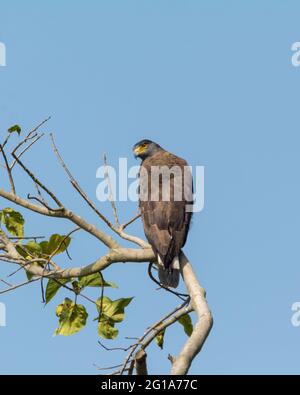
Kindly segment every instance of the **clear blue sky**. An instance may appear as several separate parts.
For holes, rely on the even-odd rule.
[[[7,46],[7,68],[0,67],[0,133],[16,122],[27,130],[49,115],[53,118],[44,130],[55,132],[57,142],[73,172],[90,195],[94,197],[97,184],[95,174],[103,153],[107,152],[111,164],[117,164],[118,157],[129,157],[130,164],[137,164],[131,156],[131,146],[141,138],[148,137],[187,159],[191,165],[205,165],[205,210],[194,217],[189,240],[184,250],[191,260],[204,287],[215,319],[214,328],[202,352],[192,366],[190,373],[299,373],[300,329],[291,325],[291,304],[300,299],[300,254],[299,247],[300,215],[299,150],[300,140],[298,116],[299,108],[300,68],[292,67],[290,46],[300,39],[299,17],[300,5],[298,1],[196,1],[188,0],[130,1],[3,1],[0,7],[0,40]],[[89,308],[90,320],[86,329],[70,338],[51,336],[57,324],[54,310],[65,294],[60,294],[45,309],[42,304],[39,286],[34,285],[0,297],[7,307],[7,328],[0,328],[0,373],[97,373],[92,363],[102,366],[118,363],[123,356],[114,351],[109,353],[98,347],[94,312]],[[120,325],[120,336],[113,345],[124,345],[123,336],[139,336],[148,325],[155,321],[177,303],[175,299],[156,290],[146,273],[146,264],[117,264],[105,271],[106,279],[119,283],[119,289],[109,291],[112,298],[136,296],[127,311],[127,322]],[[47,137],[26,160],[58,193],[66,204],[95,223],[102,225],[76,196],[55,161]],[[169,369],[168,353],[176,354],[186,337],[178,324],[167,333],[165,349],[161,352],[155,344],[148,352],[151,373],[167,373]],[[90,263],[106,250],[83,234],[76,234],[70,251],[74,261],[62,261],[67,266]],[[38,217],[23,211],[28,221],[27,232],[48,235],[55,231],[62,233],[73,228],[69,224]],[[120,210],[124,222],[136,211],[135,203],[121,203]],[[20,193],[29,192],[29,185],[19,176]],[[142,236],[142,228],[137,224],[130,229]],[[3,277],[11,268],[3,265],[0,273]],[[108,213],[109,206],[98,206]]]

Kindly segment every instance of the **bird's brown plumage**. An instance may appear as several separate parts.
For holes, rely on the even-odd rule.
[[[190,173],[185,173],[184,168],[188,166],[185,160],[162,149],[159,150],[142,161],[140,172],[140,201],[139,203],[145,234],[155,253],[159,257],[162,262],[164,267],[159,269],[160,280],[163,285],[175,287],[178,285],[179,277],[179,270],[172,268],[172,263],[174,258],[179,256],[180,252],[186,241],[192,213],[187,210],[187,205],[191,205],[192,195],[192,182]],[[169,201],[163,201],[163,180],[161,176],[157,184],[151,176],[151,168],[163,169],[163,165],[169,169],[175,169],[174,166],[181,170],[180,175],[176,173],[170,177],[170,197]],[[180,201],[176,195],[175,188],[181,184],[182,188],[182,192]],[[151,200],[157,192],[158,201]],[[186,192],[184,195],[184,188],[187,188]],[[189,180],[185,175],[189,174]]]

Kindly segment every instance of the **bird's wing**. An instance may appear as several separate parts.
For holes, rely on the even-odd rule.
[[[166,267],[170,265],[174,257],[178,255],[186,240],[191,217],[191,213],[186,212],[186,205],[188,201],[183,195],[180,201],[175,201],[174,197],[176,185],[184,182],[183,177],[178,181],[178,176],[175,174],[170,180],[170,201],[162,201],[162,195],[163,181],[161,178],[159,183],[154,183],[151,177],[151,166],[167,166],[170,168],[175,165],[183,169],[187,164],[184,160],[166,152],[158,154],[145,160],[142,165],[140,176],[140,193],[148,189],[148,199],[140,199],[140,205],[141,213],[146,237],[154,250],[154,252],[160,256]],[[151,200],[151,195],[159,197],[158,201]],[[192,186],[189,186],[190,190],[192,190]]]

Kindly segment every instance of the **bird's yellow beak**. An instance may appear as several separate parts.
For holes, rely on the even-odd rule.
[[[141,146],[137,146],[134,150],[134,155],[137,156],[143,153],[147,148],[147,146],[139,145]]]

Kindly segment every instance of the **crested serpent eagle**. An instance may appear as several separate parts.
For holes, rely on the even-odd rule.
[[[186,241],[192,214],[193,189],[191,172],[185,160],[165,150],[159,145],[149,140],[143,140],[134,145],[133,149],[134,155],[142,160],[139,175],[139,204],[144,230],[146,237],[153,249],[158,261],[158,272],[161,285],[168,287],[177,287],[180,273],[179,258],[180,252]]]

